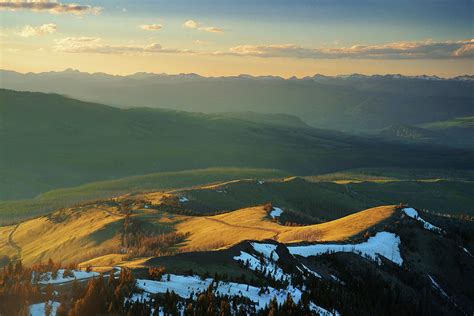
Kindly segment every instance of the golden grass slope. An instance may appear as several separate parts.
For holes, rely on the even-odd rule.
[[[108,266],[127,263],[120,254],[121,236],[120,231],[124,215],[115,212],[113,207],[99,207],[94,204],[84,207],[62,210],[50,215],[27,221],[15,226],[0,227],[0,256],[20,257],[25,265],[29,265],[52,258],[56,261],[67,262],[82,262],[87,265],[100,266]],[[369,209],[333,221],[314,225],[297,227],[283,226],[269,219],[267,212],[263,206],[256,206],[214,216],[187,216],[170,214],[154,210],[146,210],[147,214],[153,215],[149,220],[157,220],[162,224],[168,225],[177,232],[189,233],[188,240],[179,246],[181,252],[212,250],[226,248],[245,240],[259,240],[272,239],[283,243],[325,241],[345,241],[364,232],[369,229],[382,223],[391,218],[396,212],[396,206],[383,206]],[[161,195],[156,195],[155,202],[159,203]]]
[[[120,241],[116,235],[109,239],[98,241],[92,238],[93,235],[107,227],[107,225],[123,218],[124,217],[102,209],[95,209],[94,208],[81,211],[73,210],[72,209],[55,213],[53,213],[61,218],[52,219],[46,216],[23,222],[18,227],[11,238],[20,249],[20,256],[24,264],[28,265],[40,262],[44,262],[52,257],[55,261],[70,262],[81,261],[84,257],[96,255],[120,244]],[[0,254],[10,254],[15,250],[7,240],[0,249]],[[5,233],[12,230],[15,226],[0,227],[0,235],[3,237]]]
[[[190,233],[189,239],[183,246],[183,251],[195,251],[210,250],[229,247],[244,240],[257,240],[272,239],[283,243],[323,241],[345,241],[391,218],[396,212],[397,206],[383,206],[369,209],[332,221],[320,224],[298,227],[283,226],[270,220],[266,220],[267,214],[264,207],[260,206],[234,211],[229,213],[205,217],[190,217],[182,218],[176,225],[177,230],[184,233]]]
[[[0,259],[7,257],[11,258],[17,255],[17,250],[11,245],[10,244],[10,235],[15,232],[14,231],[15,227],[13,224],[12,226],[0,227]]]

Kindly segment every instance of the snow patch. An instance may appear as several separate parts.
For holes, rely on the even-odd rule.
[[[425,229],[433,231],[438,233],[442,233],[443,231],[442,229],[436,226],[435,226],[421,218],[418,213],[414,208],[404,208],[402,211],[409,217],[414,219],[423,224],[423,226]]]
[[[282,269],[272,262],[264,258],[261,260],[246,252],[240,251],[240,255],[233,257],[234,260],[243,262],[244,264],[248,264],[248,268],[254,271],[258,271],[262,272],[265,271],[275,280],[280,280],[282,281],[290,279],[283,271]]]
[[[164,293],[173,291],[178,295],[183,298],[195,297],[197,293],[207,290],[210,284],[213,284],[215,293],[219,295],[240,296],[246,297],[255,303],[257,309],[261,309],[268,305],[272,298],[276,297],[278,304],[282,304],[286,299],[289,293],[296,303],[300,301],[302,293],[300,290],[291,286],[285,289],[278,290],[268,286],[268,292],[259,294],[260,288],[245,284],[230,282],[215,282],[211,277],[203,280],[197,276],[186,276],[170,274],[169,281],[160,281],[141,279],[137,279],[137,287],[147,293],[155,294],[158,293]],[[148,296],[136,295],[132,298],[141,299]],[[163,280],[167,280],[168,275],[164,275]]]
[[[277,217],[280,217],[283,212],[283,210],[282,209],[277,207],[273,207],[273,209],[270,213],[269,215],[274,219]]]
[[[276,262],[279,258],[278,254],[276,252],[277,245],[269,244],[265,244],[253,242],[251,244],[255,251],[261,254],[266,258]]]
[[[310,310],[317,313],[318,315],[323,316],[338,316],[340,315],[337,311],[331,312],[319,306],[318,306],[312,302],[310,302],[309,306]]]
[[[76,280],[80,280],[89,279],[100,275],[96,272],[89,272],[77,270],[72,271],[73,276],[64,276],[64,269],[59,269],[57,273],[57,277],[53,279],[51,272],[41,273],[39,279],[38,284],[57,284],[70,282]],[[34,275],[33,278],[34,281]]]
[[[433,286],[434,287],[445,297],[449,298],[449,296],[447,294],[440,286],[432,277],[432,276],[428,274],[429,279],[430,279]]]
[[[403,261],[401,256],[399,247],[400,243],[400,238],[395,234],[388,232],[378,232],[375,236],[371,237],[365,242],[357,244],[318,244],[303,246],[298,246],[288,247],[288,249],[291,254],[305,257],[322,255],[326,253],[345,252],[352,252],[368,258],[375,261],[381,265],[380,255],[384,257],[400,266],[402,265]]]
[[[42,316],[46,315],[45,310],[45,303],[36,303],[38,304],[33,304],[29,306],[29,315],[32,316]],[[55,316],[58,308],[60,304],[59,302],[52,301],[48,301],[48,303],[51,307],[51,316]]]
[[[464,247],[463,246],[463,251],[469,255],[470,257],[474,257],[473,256],[470,252],[469,250]]]
[[[322,276],[318,273],[310,269],[306,266],[303,263],[302,265],[303,267],[306,271],[315,276],[318,278],[322,279]]]
[[[341,280],[341,279],[336,276],[332,274],[329,276],[335,281],[343,285],[345,285],[345,282]]]

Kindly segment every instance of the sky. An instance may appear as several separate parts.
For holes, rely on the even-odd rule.
[[[196,73],[206,76],[225,76],[238,74],[292,76],[303,77],[318,73],[328,75],[357,73],[368,74],[394,74],[416,75],[423,74],[450,77],[465,74],[474,74],[474,2],[470,0],[215,0],[144,0],[125,1],[121,0],[48,1],[44,0],[10,1],[0,0],[0,68],[24,72],[60,71],[69,68],[90,72],[101,72],[124,75],[139,72],[168,73]]]

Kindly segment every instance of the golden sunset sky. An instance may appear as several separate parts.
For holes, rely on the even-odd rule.
[[[356,1],[342,0],[296,0],[292,1],[272,0],[248,1],[213,0],[193,1],[188,0],[96,1],[59,2],[51,1],[0,1],[0,68],[22,72],[58,71],[70,68],[88,72],[104,72],[114,74],[128,74],[137,72],[172,73],[196,73],[207,76],[222,76],[239,74],[293,76],[302,77],[319,73],[329,75],[356,73],[371,74],[399,73],[409,75],[426,74],[447,77],[474,73],[473,7],[471,1],[425,0],[410,1],[366,0]]]

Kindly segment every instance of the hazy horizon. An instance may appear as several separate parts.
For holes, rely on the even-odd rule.
[[[0,68],[0,71],[10,71],[25,75],[26,74],[41,74],[50,73],[77,72],[91,75],[98,74],[103,74],[112,76],[125,77],[140,74],[161,75],[168,76],[191,75],[196,75],[205,78],[229,78],[241,76],[246,76],[258,78],[261,77],[271,77],[280,78],[285,80],[294,78],[298,79],[302,79],[315,76],[336,77],[340,78],[344,77],[360,75],[369,77],[374,76],[397,76],[399,75],[405,77],[420,77],[424,76],[431,77],[437,77],[440,79],[452,79],[465,76],[474,76],[473,74],[467,72],[454,76],[447,76],[431,75],[424,73],[412,74],[412,75],[397,73],[342,73],[333,74],[320,73],[318,72],[304,76],[299,76],[293,75],[287,76],[283,76],[268,74],[253,75],[248,73],[240,73],[225,75],[206,75],[194,72],[184,72],[176,73],[164,72],[142,71],[133,72],[121,74],[117,74],[99,71],[87,71],[75,68],[65,68],[61,70],[30,71],[20,71],[12,69]]]

